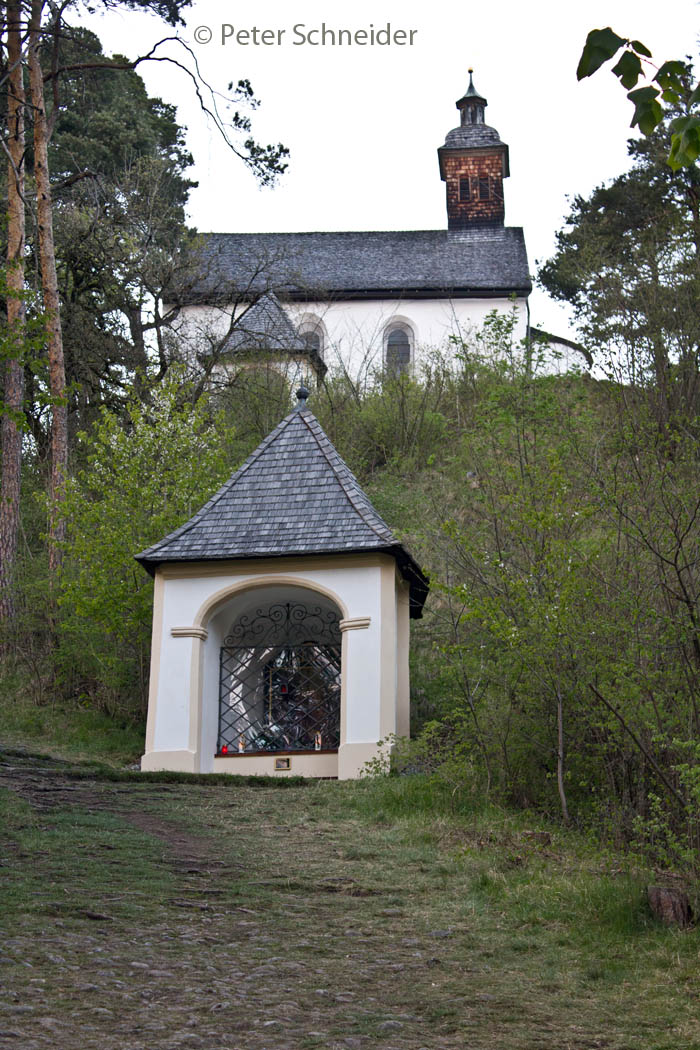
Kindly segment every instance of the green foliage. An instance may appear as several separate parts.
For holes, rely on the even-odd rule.
[[[192,0],[101,0],[102,6],[106,8],[123,7],[133,10],[143,11],[157,15],[172,26],[185,23],[181,13],[191,5]]]
[[[343,457],[353,464],[353,470],[367,477],[389,465],[400,475],[425,465],[433,451],[447,439],[447,421],[442,407],[450,380],[450,369],[445,359],[436,354],[424,363],[419,376],[390,374],[375,375],[366,389],[360,389],[346,376],[328,377],[314,399],[314,411]]]
[[[44,370],[43,356],[46,334],[43,315],[40,311],[38,302],[32,293],[25,289],[20,297],[25,305],[26,316],[20,330],[11,328],[8,324],[6,311],[0,317],[0,368],[4,377],[7,362],[16,361],[32,375],[39,374]],[[4,398],[4,382],[0,391],[0,416],[10,416],[18,427],[26,428],[26,417],[24,409],[18,410],[10,406]],[[0,266],[0,299],[7,303],[9,298],[17,298],[19,294],[7,286],[7,266]]]
[[[244,359],[239,355],[234,360],[227,363],[230,370],[224,377],[220,387],[211,396],[211,407],[225,417],[236,421],[234,458],[244,459],[270,432],[289,411],[294,400],[292,390],[292,376],[281,370],[275,362],[267,362],[262,359]]]
[[[698,199],[700,173],[695,165],[673,173],[665,162],[670,140],[669,126],[662,125],[649,138],[628,143],[634,163],[631,169],[608,184],[595,189],[588,199],[575,197],[564,228],[557,234],[557,252],[540,268],[539,280],[553,297],[571,304],[586,345],[594,351],[596,361],[612,379],[647,387],[655,401],[658,420],[664,427],[673,412],[698,411],[697,366],[700,344],[699,302],[700,298]]]
[[[592,30],[588,35],[585,48],[581,56],[577,70],[577,79],[582,79],[593,74],[607,61],[614,56],[626,41],[608,28],[601,30]]]
[[[375,817],[384,821],[413,804],[464,814],[479,800],[508,801],[594,829],[617,845],[638,848],[666,866],[696,867],[699,839],[700,735],[700,510],[696,492],[698,414],[688,400],[660,420],[653,370],[637,385],[543,372],[535,347],[518,345],[512,317],[493,315],[482,330],[417,377],[383,376],[366,389],[336,377],[314,394],[313,409],[383,515],[430,574],[432,590],[424,619],[412,626],[413,743],[397,742],[393,750],[391,786]],[[287,380],[263,367],[241,370],[240,381],[202,402],[173,375],[161,389],[142,381],[124,417],[107,410],[78,447],[80,469],[67,494],[70,525],[59,617],[54,627],[63,690],[79,707],[100,706],[126,722],[144,710],[149,650],[151,585],[132,555],[177,526],[199,507],[290,405]],[[24,604],[41,603],[41,573],[38,568]],[[42,685],[43,704],[52,696],[50,680]],[[383,790],[372,776],[366,797]],[[610,208],[608,238],[614,242],[615,219]],[[236,420],[235,435],[223,420]]]
[[[145,711],[153,586],[146,572],[134,561],[134,555],[180,525],[200,507],[231,471],[225,459],[224,420],[209,418],[204,401],[194,406],[184,401],[175,371],[163,384],[152,391],[148,403],[135,398],[130,401],[125,420],[105,409],[91,432],[79,436],[86,465],[67,485],[66,506],[69,534],[65,549],[65,568],[61,583],[59,660],[77,690],[93,700],[110,698],[116,708],[134,712]]]
[[[67,759],[122,765],[136,763],[143,751],[143,729],[141,724],[131,718],[115,717],[94,708],[86,698],[79,703],[54,698],[50,701],[45,697],[37,697],[26,666],[20,666],[14,674],[5,673],[1,681],[0,698],[0,717],[3,749],[15,744],[42,754],[48,753]]]
[[[86,29],[62,23],[55,40],[48,28],[43,38],[42,61],[47,76],[49,117],[54,126],[49,147],[54,205],[53,219],[71,435],[93,423],[101,407],[120,408],[133,378],[156,367],[161,377],[181,352],[172,330],[179,311],[171,306],[173,288],[186,288],[192,277],[200,239],[185,225],[185,209],[190,189],[197,184],[187,176],[192,160],[173,106],[149,95],[141,77],[124,56],[105,54],[98,38]],[[210,106],[214,121],[236,154],[252,169],[261,184],[270,184],[286,167],[284,146],[259,146],[251,137],[250,113],[259,105],[249,82],[243,79],[229,85],[230,98]],[[42,456],[48,454],[50,417],[46,411],[47,385],[44,365],[27,376],[27,408],[30,426]],[[152,4],[133,3],[168,18],[179,11],[181,3]],[[197,72],[191,74],[203,107],[214,97]],[[33,150],[28,136],[27,167],[29,187],[33,176]],[[213,114],[230,107],[226,124]],[[35,252],[31,229],[27,240]],[[27,272],[39,272],[36,262]]]
[[[663,109],[657,100],[659,92],[651,86],[647,86],[628,93],[628,98],[633,102],[635,109],[631,126],[638,126],[643,135],[650,135],[661,122],[663,118]],[[669,156],[669,165],[673,167],[671,156]]]
[[[700,101],[700,85],[693,86],[689,81],[687,64],[677,60],[667,61],[657,68],[645,61],[653,57],[648,48],[638,41],[621,38],[609,28],[589,32],[577,69],[577,78],[581,80],[592,75],[626,47],[612,71],[628,92],[627,97],[635,105],[631,126],[638,126],[643,135],[650,136],[667,116],[662,102],[674,108],[683,107],[684,113],[671,122],[671,147],[667,155],[667,163],[674,171],[692,166],[700,155],[700,115],[695,109]],[[655,70],[651,84],[636,89],[639,79],[644,75],[642,59]]]
[[[413,743],[397,742],[392,768],[426,775],[433,790],[457,807],[484,795],[567,815],[618,843],[651,851],[660,863],[694,867],[699,833],[697,799],[700,686],[696,620],[700,606],[700,524],[694,479],[697,472],[696,420],[686,403],[661,431],[652,373],[644,388],[542,373],[532,349],[517,346],[507,319],[493,318],[479,337],[456,347],[456,362],[444,366],[441,385],[430,387],[431,408],[443,418],[450,441],[428,442],[417,457],[366,457],[361,477],[375,504],[430,572],[432,591],[424,619],[412,625]],[[358,441],[363,399],[335,406],[336,441]],[[373,391],[372,411],[400,449],[400,429],[394,428],[395,396]],[[353,467],[358,462],[352,444],[343,450]]]
[[[164,330],[168,328],[159,314],[160,295],[182,262],[192,240],[185,227],[185,204],[194,182],[186,176],[192,162],[174,107],[148,95],[141,77],[133,70],[116,68],[125,60],[104,54],[99,39],[86,29],[63,26],[54,51],[47,31],[42,60],[48,76],[53,63],[63,70],[55,94],[47,88],[49,119],[54,122],[49,151],[54,207],[53,219],[71,435],[92,423],[102,405],[119,406],[134,374],[148,370],[156,356],[161,366],[167,367]],[[26,422],[41,457],[47,456],[50,442],[50,401],[44,330],[36,290],[31,289],[39,274],[34,224],[27,223],[27,318],[20,357],[25,366]],[[28,197],[33,197],[33,139],[28,126],[26,166]],[[0,354],[18,357],[17,346],[8,344],[0,331]],[[0,298],[8,298],[4,274],[0,282]]]
[[[66,28],[59,40],[56,61],[59,66],[87,66],[61,77],[55,125],[50,147],[51,177],[59,183],[84,172],[90,173],[93,193],[104,191],[105,181],[116,183],[138,158],[160,158],[168,174],[161,187],[163,202],[176,201],[183,209],[190,188],[195,185],[184,174],[193,161],[186,146],[184,130],[177,124],[175,107],[148,95],[144,82],[136,71],[120,68],[126,61],[122,55],[106,56],[96,35],[81,27]],[[70,202],[76,189],[69,186],[61,190],[61,198]],[[45,58],[48,72],[53,55],[47,54]],[[102,181],[99,190],[94,181],[97,177]]]
[[[642,74],[642,66],[641,61],[638,55],[631,51],[628,51],[623,53],[617,65],[613,68],[613,72],[621,81],[624,87],[629,88],[633,88],[637,83],[639,78]]]
[[[98,38],[85,29],[70,29],[60,38],[58,62],[69,66],[104,66],[75,72],[61,78],[50,158],[52,177],[60,186],[54,220],[65,359],[73,431],[90,425],[103,403],[114,408],[123,401],[125,378],[147,370],[157,354],[164,354],[163,322],[159,321],[158,304],[163,288],[173,277],[188,242],[184,210],[193,181],[186,176],[192,161],[173,107],[150,96],[136,71],[116,68],[124,59],[104,55]],[[35,430],[44,430],[45,421],[39,409]]]

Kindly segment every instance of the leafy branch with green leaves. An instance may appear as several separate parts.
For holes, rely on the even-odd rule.
[[[589,32],[577,69],[577,79],[581,80],[594,74],[606,63],[622,52],[612,71],[627,91],[627,96],[635,107],[631,127],[638,126],[643,135],[648,136],[663,122],[667,107],[680,108],[683,112],[672,120],[670,127],[672,138],[667,162],[674,171],[692,166],[700,155],[700,84],[690,83],[688,63],[678,60],[670,60],[657,67],[652,61],[651,51],[640,41],[621,37],[609,27]],[[637,86],[642,78],[650,81],[643,86]]]

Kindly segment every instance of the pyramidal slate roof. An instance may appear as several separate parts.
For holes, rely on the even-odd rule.
[[[309,409],[301,406],[284,418],[222,487],[187,523],[136,556],[136,560],[153,575],[160,564],[178,562],[265,558],[295,555],[382,552],[392,555],[410,587],[411,617],[420,617],[428,589],[428,581],[408,551],[394,537]]]
[[[223,349],[227,351],[236,350],[251,350],[262,351],[273,350],[306,352],[305,344],[275,295],[271,292],[264,295],[249,307],[240,318],[230,335]]]
[[[249,352],[289,355],[300,355],[308,357],[317,375],[323,376],[327,371],[327,367],[318,350],[308,346],[293,324],[274,292],[267,292],[251,304],[237,320],[235,326],[222,348],[224,352],[245,354]]]

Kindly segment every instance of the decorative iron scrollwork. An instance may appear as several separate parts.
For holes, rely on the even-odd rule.
[[[305,643],[310,640],[320,640],[340,644],[339,615],[332,610],[318,606],[310,607],[302,603],[287,602],[273,604],[265,609],[259,607],[252,616],[245,615],[240,617],[224,641],[224,646],[245,646],[265,644]]]

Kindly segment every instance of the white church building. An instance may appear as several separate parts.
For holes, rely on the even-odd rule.
[[[505,226],[504,181],[509,175],[509,151],[496,130],[485,122],[486,99],[475,89],[470,71],[469,87],[456,104],[461,120],[438,149],[439,174],[445,185],[447,224],[443,230],[267,233],[250,234],[214,233],[203,236],[199,259],[189,278],[181,282],[167,307],[177,313],[176,328],[180,340],[194,358],[213,353],[225,368],[258,353],[295,366],[300,379],[342,368],[355,377],[372,370],[418,371],[422,356],[449,345],[449,336],[466,336],[493,311],[515,312],[515,339],[525,339],[529,326],[528,301],[531,285],[523,228]]]

